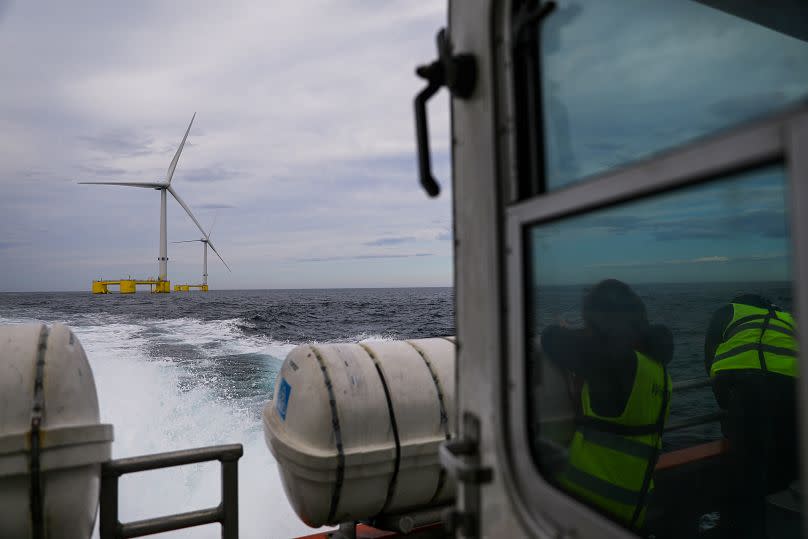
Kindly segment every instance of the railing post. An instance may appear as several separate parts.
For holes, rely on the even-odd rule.
[[[238,539],[239,533],[238,496],[238,457],[225,456],[221,461],[222,487],[222,539]]]
[[[118,490],[120,474],[106,463],[102,464],[102,474],[100,498],[100,532],[99,534],[101,539],[117,539],[120,535],[118,528],[120,524],[118,518]]]

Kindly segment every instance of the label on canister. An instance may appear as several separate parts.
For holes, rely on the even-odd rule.
[[[278,388],[278,394],[275,399],[278,412],[281,419],[285,421],[288,403],[291,392],[291,387],[284,377],[282,378]]]

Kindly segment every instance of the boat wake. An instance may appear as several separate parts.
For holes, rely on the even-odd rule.
[[[62,321],[72,327],[85,349],[93,369],[99,397],[102,422],[115,424],[114,458],[225,443],[242,443],[245,453],[239,463],[239,489],[240,535],[245,538],[286,537],[304,534],[311,530],[297,518],[285,497],[274,459],[265,446],[259,416],[261,405],[268,399],[283,358],[295,344],[274,342],[259,336],[246,337],[238,331],[234,320],[206,321],[190,319],[123,321],[123,317],[98,316],[96,323],[84,316]],[[128,521],[216,506],[220,501],[220,478],[218,461],[123,476],[121,480],[119,508],[121,521]],[[218,524],[165,534],[169,537],[221,537]],[[32,318],[0,318],[1,324],[35,322]]]

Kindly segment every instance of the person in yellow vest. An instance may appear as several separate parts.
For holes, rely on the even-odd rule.
[[[731,531],[734,537],[765,537],[765,494],[783,490],[797,477],[798,451],[796,408],[797,344],[794,317],[764,297],[752,293],[736,297],[713,313],[705,339],[705,367],[712,381],[714,393],[719,406],[728,413],[721,428],[729,443],[728,504],[721,513],[722,526]]]
[[[648,504],[654,488],[653,472],[661,448],[664,425],[669,413],[672,384],[666,367],[673,355],[673,339],[667,327],[649,324],[644,303],[630,287],[621,281],[611,279],[600,282],[584,296],[582,307],[583,329],[573,329],[554,324],[542,332],[541,345],[544,356],[554,363],[571,372],[582,386],[580,394],[580,409],[565,468],[556,479],[562,488],[634,530],[643,529]]]

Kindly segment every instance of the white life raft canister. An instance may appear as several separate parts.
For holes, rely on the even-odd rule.
[[[432,338],[416,340],[300,345],[289,353],[277,378],[273,400],[269,401],[263,411],[265,439],[278,464],[283,485],[290,503],[302,521],[311,526],[363,520],[451,503],[456,488],[439,463],[438,446],[454,435],[455,368],[455,346],[453,338]]]
[[[84,351],[78,340],[66,326],[56,324],[49,328],[43,324],[0,326],[0,537],[17,538],[39,537],[58,538],[85,538],[91,535],[97,511],[100,485],[100,463],[110,459],[113,430],[111,425],[99,424],[99,408],[94,379]]]

